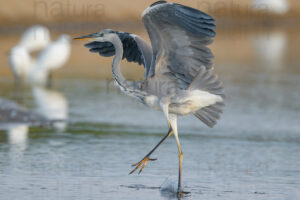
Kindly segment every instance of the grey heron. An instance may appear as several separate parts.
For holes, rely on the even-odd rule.
[[[216,75],[212,74],[213,66],[212,60],[214,56],[207,45],[211,44],[215,35],[215,20],[210,16],[203,12],[196,9],[179,4],[163,1],[159,1],[154,3],[143,12],[142,18],[150,38],[151,42],[151,46],[140,37],[133,34],[106,29],[100,32],[78,37],[73,39],[89,39],[92,41],[86,45],[92,52],[96,52],[103,56],[114,56],[112,63],[112,73],[115,82],[125,94],[129,95],[134,97],[144,104],[152,108],[162,111],[167,120],[169,131],[161,141],[140,161],[132,166],[136,167],[129,173],[131,174],[140,168],[139,173],[142,172],[148,161],[153,161],[151,155],[164,140],[174,133],[178,148],[179,162],[178,193],[181,193],[181,182],[183,154],[180,145],[177,127],[177,116],[193,114],[208,126],[212,128],[220,117],[224,103],[224,95],[222,83],[218,79]],[[129,61],[144,65],[145,69],[145,80],[134,82],[125,79],[120,70],[120,62],[125,58]]]

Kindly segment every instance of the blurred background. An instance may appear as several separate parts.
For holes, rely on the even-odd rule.
[[[81,41],[72,41],[71,38],[99,31],[106,28],[135,33],[149,42],[148,36],[141,21],[141,14],[154,0],[133,0],[129,1],[113,0],[29,0],[25,1],[9,0],[0,0],[0,199],[84,199],[130,199],[140,197],[144,199],[169,199],[174,197],[158,191],[160,186],[173,181],[167,181],[177,174],[177,150],[173,137],[164,143],[156,153],[158,161],[148,164],[142,176],[127,176],[131,164],[135,163],[154,146],[167,131],[166,123],[162,113],[147,108],[121,93],[112,83],[111,66],[112,58],[104,58],[89,52]],[[188,191],[192,192],[190,199],[286,199],[300,199],[300,122],[300,59],[299,55],[300,33],[300,2],[296,0],[170,0],[204,11],[216,19],[216,38],[210,46],[215,56],[215,72],[223,82],[226,90],[226,107],[222,117],[215,129],[210,129],[192,116],[179,119],[179,132],[185,157],[184,162],[184,184]],[[144,71],[143,67],[123,60],[122,71],[125,77],[132,80],[142,80]],[[20,65],[27,69],[31,66],[44,66],[45,70],[32,72],[41,75],[35,80],[30,72],[19,75],[15,69]],[[44,44],[35,48],[29,47],[40,37]],[[33,40],[26,39],[25,30],[36,34]],[[42,58],[54,51],[46,62]],[[28,48],[24,49],[27,40]],[[48,82],[46,76],[51,78]]]
[[[263,57],[260,52],[268,53],[259,48],[258,42],[261,47],[272,49],[268,56],[294,63],[297,58],[297,47],[299,43],[298,31],[300,14],[300,2],[296,0],[247,0],[239,1],[235,0],[227,1],[218,0],[204,1],[189,0],[185,1],[175,1],[203,10],[216,18],[217,30],[216,42],[211,46],[216,56],[216,64],[233,61],[244,63],[257,60],[257,58]],[[13,46],[17,44],[20,39],[22,33],[29,27],[36,24],[45,25],[51,32],[51,36],[54,40],[60,33],[67,33],[73,36],[98,31],[104,28],[111,28],[130,32],[134,32],[141,35],[148,40],[148,38],[141,21],[141,12],[150,5],[153,1],[130,1],[130,3],[116,0],[107,1],[95,0],[89,0],[88,2],[74,1],[46,1],[30,0],[25,2],[13,1],[7,2],[3,1],[0,10],[1,58],[1,77],[11,77],[11,73],[7,61],[7,54]],[[109,68],[111,59],[103,59],[86,51],[81,44],[72,42],[72,54],[66,66],[57,72],[58,77],[76,77],[88,76],[92,78],[101,78],[112,77]],[[131,78],[135,77],[142,72],[142,68],[128,67],[125,63],[125,68],[124,72]],[[99,63],[108,63],[99,68]],[[82,68],[87,62],[89,67]],[[268,41],[270,45],[261,44]],[[276,49],[277,45],[281,46]]]

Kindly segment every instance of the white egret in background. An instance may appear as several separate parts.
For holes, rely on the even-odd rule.
[[[38,51],[46,47],[51,41],[50,34],[49,30],[45,27],[40,25],[35,25],[26,30],[22,35],[19,45],[23,46],[25,48],[30,52],[34,51]]]
[[[34,60],[30,55],[31,52],[34,51],[42,50],[44,48],[51,42],[49,30],[45,27],[40,25],[37,25],[33,26],[28,29],[23,33],[19,43],[11,49],[9,56],[9,63],[11,70],[13,73],[16,81],[24,81],[26,78],[29,72],[32,68],[35,65]]]
[[[266,11],[271,13],[280,14],[284,14],[288,12],[289,10],[289,5],[287,1],[288,0],[253,0],[253,9],[259,11]]]
[[[9,55],[9,64],[12,72],[14,76],[16,81],[18,81],[25,80],[29,71],[31,70],[33,65],[34,65],[34,62],[30,55],[28,51],[24,46],[18,45],[14,47],[13,47]]]
[[[30,83],[39,84],[45,84],[49,78],[52,71],[61,67],[66,63],[69,58],[70,54],[70,41],[69,36],[63,34],[55,41],[49,44],[50,40],[50,35],[45,41],[41,30],[37,30],[30,28],[32,29],[27,30],[21,40],[20,44],[12,48],[9,57],[9,64],[13,73],[15,77],[16,81],[20,81],[25,80]],[[30,52],[34,50],[40,50],[40,48],[44,48],[39,54],[36,59],[31,57]],[[32,44],[32,46],[29,45]]]
[[[53,42],[44,49],[39,55],[36,61],[35,65],[29,73],[27,77],[27,81],[33,83],[38,83],[42,84],[46,83],[46,82],[51,74],[52,71],[62,67],[68,60],[69,58],[71,49],[70,44],[70,38],[68,35],[62,34],[57,40]]]
[[[283,64],[283,59],[287,40],[286,36],[283,32],[277,31],[270,33],[262,33],[255,36],[253,40],[253,44],[255,51],[258,55],[259,59],[263,62],[263,66],[274,70],[282,68]]]
[[[66,119],[67,121],[68,117],[68,103],[66,98],[60,93],[56,91],[47,89],[39,86],[35,86],[32,91],[33,93],[34,99],[37,106],[37,112],[44,117],[51,121],[58,121],[53,124],[53,125],[56,129],[60,131],[64,131],[67,125]]]

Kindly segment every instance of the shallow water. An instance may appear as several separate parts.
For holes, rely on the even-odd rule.
[[[162,113],[146,108],[134,100],[122,94],[110,83],[85,78],[77,79],[56,79],[52,89],[33,87],[14,88],[12,80],[6,77],[0,80],[1,98],[11,99],[23,106],[50,118],[67,119],[68,123],[55,124],[54,127],[27,127],[23,125],[11,125],[9,130],[0,131],[0,199],[164,199],[175,199],[174,195],[159,190],[160,186],[169,184],[177,180],[178,166],[176,141],[172,137],[160,146],[153,156],[157,161],[148,163],[141,175],[128,175],[132,164],[140,160],[166,134],[167,126]],[[195,117],[184,117],[179,119],[179,134],[184,154],[183,169],[183,180],[184,190],[192,192],[183,199],[220,199],[224,200],[253,199],[294,200],[300,199],[300,114],[300,89],[300,70],[296,60],[287,59],[285,55],[291,50],[285,38],[282,46],[282,36],[278,35],[266,37],[262,34],[252,39],[241,39],[253,44],[251,52],[256,52],[250,60],[237,62],[219,59],[215,67],[226,87],[226,108],[222,118],[214,129],[207,128]],[[270,55],[264,47],[272,45],[278,50]]]

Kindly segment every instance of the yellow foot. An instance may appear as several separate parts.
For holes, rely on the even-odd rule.
[[[180,186],[177,191],[177,197],[180,198],[186,197],[186,196],[190,194],[190,192],[185,191],[184,192]]]
[[[142,172],[146,165],[148,161],[154,161],[158,159],[152,159],[146,156],[144,159],[137,163],[132,165],[133,166],[137,166],[128,174],[131,174],[135,172],[140,166],[141,168],[138,174],[140,174]]]
[[[177,193],[177,197],[180,198],[182,198],[187,196],[191,193],[190,192],[182,191],[180,188]]]

